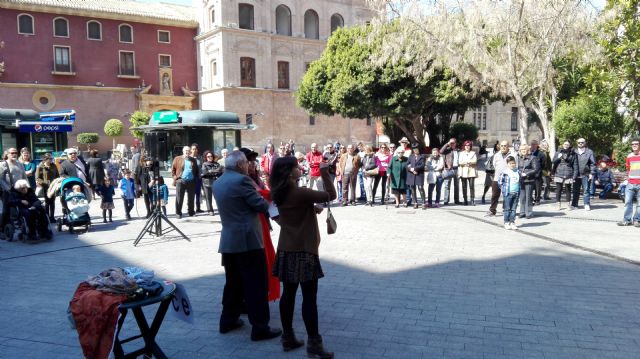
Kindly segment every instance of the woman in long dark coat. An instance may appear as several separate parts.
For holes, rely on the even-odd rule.
[[[419,144],[415,143],[412,146],[412,152],[407,162],[406,185],[410,187],[414,202],[414,208],[417,209],[419,205],[418,204],[417,194],[419,192],[422,199],[423,206],[423,210],[427,208],[427,205],[425,199],[424,182],[425,156],[420,153]]]
[[[571,202],[571,191],[574,175],[578,170],[578,166],[577,157],[572,149],[570,141],[566,140],[563,143],[562,149],[555,154],[553,161],[552,173],[554,177],[554,181],[556,184],[556,200],[558,204],[558,209],[561,210],[561,198],[563,187],[566,186],[567,202]]]
[[[90,183],[94,198],[95,196],[95,192],[97,188],[103,184],[105,175],[105,169],[101,158],[98,157],[98,151],[93,149],[90,153],[90,157],[87,161],[88,169],[88,182]]]
[[[137,198],[142,194],[144,201],[147,213],[145,218],[149,218],[151,215],[151,205],[150,196],[151,192],[149,189],[151,182],[151,176],[150,171],[153,164],[153,161],[144,157],[145,156],[140,156],[140,160],[138,165],[136,166],[134,179],[137,189]]]

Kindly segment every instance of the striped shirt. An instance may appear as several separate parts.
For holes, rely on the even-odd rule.
[[[626,168],[628,172],[628,183],[637,185],[640,184],[640,153],[638,154],[630,153],[626,159]]]

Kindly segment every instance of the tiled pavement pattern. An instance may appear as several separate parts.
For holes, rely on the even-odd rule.
[[[483,218],[487,206],[464,207],[455,206],[425,211],[381,206],[334,208],[334,214],[339,224],[337,235],[322,235],[321,256],[326,277],[320,280],[319,300],[320,326],[327,347],[339,358],[639,358],[640,354],[640,229],[632,227],[618,228],[614,223],[622,217],[620,201],[595,202],[592,211],[557,212],[551,203],[535,208],[536,218],[520,221],[521,231],[507,231],[499,227],[502,217]],[[135,249],[131,244],[145,221],[122,222],[121,202],[117,198],[114,224],[103,224],[96,218],[89,234],[57,234],[53,242],[34,245],[0,241],[0,358],[82,358],[76,334],[66,321],[66,307],[78,282],[110,266],[135,265],[155,270],[157,276],[185,284],[196,314],[193,326],[168,315],[157,340],[170,358],[306,358],[304,348],[284,354],[278,340],[256,343],[249,341],[249,327],[222,336],[217,329],[224,276],[217,250],[220,226],[217,217],[202,216],[173,220],[193,241],[144,239]],[[297,303],[295,328],[300,337],[306,338],[300,314],[300,295]],[[277,302],[271,304],[272,326],[280,327]],[[92,213],[99,214],[98,201],[92,203]],[[277,242],[278,227],[274,224],[273,241]],[[125,326],[136,326],[129,318]],[[137,203],[143,213],[141,200]]]

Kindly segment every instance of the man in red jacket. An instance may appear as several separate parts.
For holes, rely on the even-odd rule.
[[[311,151],[306,155],[306,159],[310,169],[309,188],[313,189],[314,183],[317,184],[317,189],[321,191],[324,189],[320,175],[320,165],[323,161],[323,156],[322,152],[318,151],[316,143],[311,143]]]

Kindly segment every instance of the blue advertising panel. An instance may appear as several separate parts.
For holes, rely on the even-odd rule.
[[[67,123],[42,122],[40,123],[20,123],[19,132],[26,133],[34,133],[57,132],[72,132],[72,125]]]

